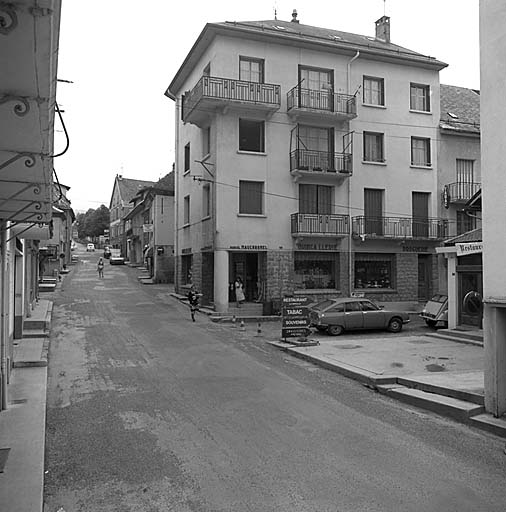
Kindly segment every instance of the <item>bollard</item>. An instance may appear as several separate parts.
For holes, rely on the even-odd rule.
[[[245,320],[241,319],[240,326],[240,331],[244,331],[243,332],[247,329],[245,329],[244,321]]]
[[[238,327],[236,325],[236,317],[237,316],[233,315],[232,320],[232,327],[234,328]]]
[[[255,335],[257,337],[261,337],[262,335],[261,323],[259,322],[258,321],[257,332]]]

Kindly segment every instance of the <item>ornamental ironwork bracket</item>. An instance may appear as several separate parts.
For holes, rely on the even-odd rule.
[[[1,163],[0,164],[0,171],[7,167],[18,160],[23,158],[27,158],[24,162],[25,167],[30,168],[34,166],[36,161],[35,160],[36,153],[22,152],[17,154],[13,157]],[[42,155],[37,155],[40,156]]]
[[[9,102],[14,102],[15,104],[13,108],[14,113],[19,117],[25,116],[30,110],[29,98],[28,97],[12,95],[13,94],[5,94],[0,96],[0,105]]]
[[[17,233],[5,241],[8,242],[15,238],[24,233],[33,227],[39,225],[39,227],[41,223],[37,222],[30,222],[28,227]],[[19,224],[21,223],[16,223],[16,225]]]
[[[32,191],[35,195],[39,195],[41,191],[41,189],[35,184],[31,183],[23,187],[15,193],[1,202],[0,203],[0,209],[7,203],[11,201],[28,190],[33,187]],[[31,203],[36,203],[40,206],[35,208],[39,209],[41,208],[41,203],[38,201],[31,201]],[[27,201],[22,199],[18,199],[18,201]]]
[[[11,218],[15,217],[21,213],[34,204],[36,204],[35,208],[39,210],[42,208],[41,203],[36,201],[30,201],[24,206],[20,209],[12,214],[11,213]],[[37,216],[37,220],[33,222],[35,222],[39,221],[39,222],[43,220],[43,215],[39,213],[31,213],[20,222],[25,222],[29,220],[31,218],[35,216]],[[10,219],[3,219],[6,220],[12,220]]]
[[[6,35],[17,27],[18,23],[18,19],[14,5],[10,3],[0,2],[0,34]]]

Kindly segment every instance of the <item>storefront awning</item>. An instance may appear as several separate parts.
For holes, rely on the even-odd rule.
[[[51,237],[51,232],[50,225],[46,224],[41,225],[37,224],[36,225],[25,223],[19,223],[11,228],[12,232],[16,237],[21,239],[38,240],[49,240]]]

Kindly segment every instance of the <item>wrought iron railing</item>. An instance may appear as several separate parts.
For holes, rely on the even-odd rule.
[[[291,230],[292,234],[321,235],[345,235],[349,233],[349,218],[347,215],[333,214],[321,214],[299,213],[295,213],[291,215]]]
[[[334,92],[330,90],[318,90],[308,89],[296,86],[287,93],[287,107],[288,111],[294,108],[301,108],[324,112],[338,113],[352,116],[356,115],[356,98],[352,95]]]
[[[321,172],[341,173],[351,175],[352,173],[352,155],[348,153],[336,153],[321,151],[317,151],[305,149],[298,149],[291,152],[290,157],[290,171],[299,170]]]
[[[481,183],[471,182],[455,182],[447,185],[448,189],[449,199],[450,202],[461,202],[468,201],[481,188]]]
[[[358,236],[366,236],[386,238],[410,238],[433,239],[443,239],[454,235],[454,226],[446,219],[434,218],[398,217],[379,217],[360,216],[352,218],[352,232]]]
[[[183,118],[185,118],[196,106],[201,99],[206,98],[211,98],[232,101],[236,101],[276,106],[280,106],[280,85],[250,82],[234,79],[223,78],[207,76],[203,76],[189,93],[184,95],[183,108]]]

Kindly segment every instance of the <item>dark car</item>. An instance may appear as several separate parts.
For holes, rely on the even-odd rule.
[[[420,317],[424,319],[427,325],[434,328],[441,327],[448,328],[448,296],[444,294],[435,294],[425,305]]]
[[[111,251],[109,247],[107,246],[104,248],[103,257],[107,259],[110,258],[111,255]]]
[[[329,299],[318,303],[310,307],[310,318],[311,326],[315,327],[318,331],[325,331],[332,336],[340,335],[343,331],[348,330],[385,329],[391,332],[400,332],[404,324],[410,322],[408,313],[404,311],[399,311],[389,310],[379,306],[370,300],[362,298],[337,298],[335,299]]]

